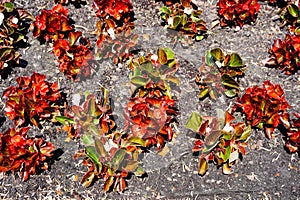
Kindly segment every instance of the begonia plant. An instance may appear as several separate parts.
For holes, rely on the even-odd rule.
[[[61,103],[61,92],[58,87],[58,83],[56,82],[52,83],[45,80],[46,76],[38,73],[34,73],[30,76],[21,76],[16,79],[18,86],[11,86],[7,88],[3,91],[2,97],[6,100],[6,104],[4,109],[6,116],[8,116],[10,120],[13,120],[15,125],[18,126],[25,125],[31,123],[36,126],[39,126],[39,121],[46,119],[50,120],[54,112],[59,112]]]
[[[28,31],[29,23],[34,19],[31,13],[24,9],[20,8],[16,8],[14,4],[8,1],[9,2],[1,2],[0,5],[0,63],[0,75],[5,67],[11,67],[15,65],[19,64],[20,53],[17,50],[21,43],[27,41],[26,35]]]
[[[247,123],[254,127],[263,129],[268,139],[274,137],[273,133],[275,129],[280,125],[288,126],[287,125],[289,122],[289,117],[287,114],[287,109],[291,107],[286,100],[285,97],[284,91],[279,84],[274,84],[269,81],[265,81],[262,85],[262,87],[256,86],[251,87],[247,88],[245,92],[242,96],[237,98],[234,109],[240,110],[245,116]]]
[[[208,51],[206,55],[205,62],[199,69],[199,74],[196,75],[196,82],[199,86],[200,92],[199,97],[200,99],[204,98],[209,95],[214,100],[221,95],[224,94],[228,97],[233,97],[239,94],[240,89],[239,86],[238,78],[242,77],[246,68],[241,58],[238,53],[225,54],[222,49],[216,48]]]
[[[49,159],[52,155],[54,148],[53,144],[45,141],[41,138],[33,138],[28,136],[28,132],[31,127],[11,128],[0,134],[0,172],[9,172],[11,171],[19,173],[22,181],[26,181],[30,175],[37,173],[40,169],[47,170],[48,168],[47,159]]]
[[[300,49],[300,35],[293,35],[287,34],[284,40],[278,39],[275,40],[273,44],[271,49],[269,50],[270,58],[266,61],[265,65],[269,67],[279,68],[281,70],[286,74],[289,75],[295,74],[300,68],[300,55],[299,57]]]
[[[167,28],[181,32],[181,33],[198,41],[202,40],[204,38],[207,31],[206,22],[202,19],[200,17],[201,13],[202,15],[202,10],[193,8],[197,5],[191,3],[191,0],[181,0],[180,3],[171,4],[170,6],[165,6],[160,9],[160,14],[161,18],[164,22],[165,23]]]
[[[95,68],[93,63],[94,57],[90,49],[90,43],[88,39],[82,36],[82,32],[70,32],[68,38],[69,39],[59,39],[54,42],[53,47],[53,52],[58,59],[59,67],[61,72],[62,72],[70,79],[77,81],[81,80],[81,78],[85,78],[91,76],[93,68]]]
[[[223,174],[230,174],[230,167],[239,159],[241,155],[245,155],[246,153],[247,142],[251,134],[251,126],[244,123],[246,122],[236,122],[235,117],[228,111],[225,112],[219,109],[217,116],[202,116],[196,112],[193,112],[187,122],[186,127],[192,130],[197,133],[195,144],[192,151],[199,154],[199,165],[198,172],[200,175],[204,175],[208,169],[209,162],[212,162],[219,166],[223,168]]]
[[[257,14],[260,8],[260,3],[259,5],[258,0],[219,0],[217,3],[218,10],[218,14],[220,18],[220,24],[222,27],[227,26],[238,26],[242,27],[245,23],[250,23],[255,21],[257,16]]]

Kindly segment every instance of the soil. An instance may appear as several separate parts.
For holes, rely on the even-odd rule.
[[[155,52],[158,47],[169,47],[173,49],[180,64],[180,68],[177,74],[181,81],[180,87],[174,88],[174,95],[178,101],[178,107],[180,111],[177,138],[167,145],[169,150],[165,156],[158,155],[153,151],[146,155],[143,161],[148,175],[142,179],[132,176],[128,183],[128,188],[121,194],[113,192],[107,194],[103,193],[103,180],[97,180],[91,187],[85,188],[80,185],[80,180],[86,170],[82,165],[80,160],[73,160],[73,155],[81,147],[78,141],[65,142],[66,134],[60,130],[59,126],[48,123],[43,124],[43,129],[31,128],[31,135],[41,135],[54,144],[58,149],[49,170],[33,176],[27,182],[22,182],[16,173],[0,173],[0,199],[7,199],[244,199],[300,199],[300,159],[297,154],[291,155],[284,150],[284,143],[280,132],[276,130],[276,138],[268,141],[262,131],[255,130],[250,138],[246,156],[232,167],[232,174],[225,175],[211,163],[207,174],[202,177],[197,174],[198,158],[192,155],[193,139],[195,135],[184,126],[191,111],[197,111],[204,115],[214,114],[217,108],[226,109],[233,100],[221,99],[214,102],[207,99],[201,101],[197,98],[199,91],[195,83],[195,76],[201,64],[206,51],[215,47],[220,47],[229,53],[238,52],[247,66],[245,77],[241,79],[242,92],[248,86],[261,85],[263,81],[269,80],[273,83],[281,85],[285,92],[287,100],[292,107],[289,111],[300,111],[300,79],[299,72],[291,76],[286,75],[277,69],[264,67],[263,61],[269,57],[268,51],[276,38],[284,38],[288,30],[280,28],[280,22],[272,19],[277,15],[278,8],[269,5],[265,2],[261,2],[261,8],[255,23],[243,26],[240,30],[233,28],[222,28],[218,25],[212,29],[207,38],[199,42],[195,42],[188,49],[178,41],[170,37],[170,31],[162,27],[158,12],[163,3],[152,0],[132,0],[135,13],[135,33],[139,35],[140,40],[136,49],[140,55]],[[75,83],[67,79],[56,67],[55,58],[48,44],[40,44],[30,33],[28,34],[30,47],[20,50],[23,60],[27,62],[27,67],[16,67],[5,77],[0,80],[0,92],[10,85],[16,85],[16,76],[28,76],[35,72],[46,74],[48,81],[58,81],[60,86],[67,95],[67,100],[71,103],[73,95],[87,91],[96,92],[101,84],[107,88],[114,103],[114,113],[118,116],[117,121],[120,130],[123,125],[123,111],[130,93],[128,82],[128,75],[129,71],[125,63],[118,65],[114,65],[112,60],[99,62],[97,71],[91,79]],[[97,19],[90,0],[87,5],[80,8],[69,5],[70,16],[81,31],[92,40],[96,39],[89,33],[94,30]],[[209,28],[218,18],[215,0],[198,0],[199,7],[203,10],[202,18],[206,21]],[[43,8],[52,9],[53,1],[43,0],[36,1],[30,0],[15,0],[16,5],[28,9],[35,16],[40,13]],[[7,119],[1,118],[1,133],[13,124]],[[0,115],[5,116],[2,108]]]

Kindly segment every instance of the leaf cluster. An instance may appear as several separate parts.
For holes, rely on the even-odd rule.
[[[198,41],[202,40],[207,32],[206,22],[200,18],[201,13],[202,15],[202,10],[198,9],[194,9],[195,5],[190,1],[192,0],[181,0],[181,1],[173,4],[169,3],[165,6],[160,9],[160,14],[161,18],[164,22],[165,23],[167,28],[181,32],[184,36],[190,37]]]
[[[246,122],[234,122],[235,118],[230,112],[226,111],[218,110],[218,116],[214,117],[200,116],[197,112],[193,112],[187,122],[186,127],[196,132],[197,134],[197,138],[194,146],[192,152],[199,152],[199,165],[198,172],[200,175],[204,175],[208,169],[208,163],[211,162],[215,163],[218,166],[222,166],[224,174],[230,174],[230,167],[238,160],[240,156],[246,154],[247,141],[251,134],[251,126],[244,123]]]
[[[260,8],[260,3],[259,5],[258,0],[219,0],[217,3],[218,10],[218,14],[220,18],[220,24],[222,27],[227,26],[237,26],[237,25],[241,27],[246,23],[250,23],[255,21],[257,16],[257,14]]]
[[[291,107],[285,99],[284,91],[279,84],[274,85],[269,81],[265,81],[261,87],[255,86],[247,88],[244,95],[236,99],[235,109],[239,109],[246,117],[247,123],[254,127],[262,129],[263,128],[268,139],[269,138],[273,138],[273,132],[280,124],[286,127],[290,126],[288,125],[289,117],[287,111],[287,109]]]
[[[44,40],[51,43],[53,47],[53,52],[57,58],[60,71],[64,73],[68,78],[74,81],[80,81],[83,76],[85,78],[91,76],[91,71],[94,66],[91,62],[94,58],[90,49],[90,43],[88,39],[82,36],[82,32],[75,31],[68,16],[68,9],[63,7],[60,3],[52,8],[52,10],[42,10],[42,13],[36,17],[36,21],[32,24],[31,28],[33,32],[33,36],[38,38],[41,42]]]
[[[133,17],[133,6],[130,0],[94,0],[93,6],[97,11],[96,15],[100,18],[99,19],[96,25],[96,29],[93,33],[98,37],[96,44],[97,44],[96,55],[97,59],[103,59],[112,58],[115,64],[125,61],[133,56],[131,51],[133,47],[137,45],[138,39],[138,35],[131,33],[134,28]]]
[[[199,69],[199,74],[196,75],[196,82],[199,87],[200,91],[199,98],[202,99],[209,95],[215,101],[217,97],[224,94],[228,97],[232,98],[239,94],[240,89],[239,86],[238,78],[243,76],[246,68],[239,54],[235,53],[229,54],[225,54],[222,49],[216,48],[208,51],[205,59],[206,63],[202,65]]]
[[[10,171],[19,172],[22,181],[26,181],[29,177],[29,176],[34,174],[41,169],[48,170],[47,158],[51,157],[54,146],[49,142],[44,141],[42,138],[33,138],[28,136],[28,132],[31,127],[23,127],[18,129],[12,128],[9,129],[3,133],[0,133],[0,172],[6,172]]]
[[[105,59],[112,58],[115,64],[122,62],[124,62],[129,59],[133,58],[134,54],[133,55],[132,49],[137,45],[138,41],[138,34],[133,34],[134,24],[130,23],[126,26],[121,28],[117,28],[115,22],[109,19],[105,19],[106,23],[108,23],[110,27],[108,30],[104,31],[106,25],[101,19],[97,23],[97,31],[94,32],[99,36],[96,43],[97,44],[96,49],[96,59]],[[115,29],[114,33],[110,37],[105,33],[110,29]]]
[[[286,132],[285,142],[285,146],[287,150],[291,153],[296,153],[296,152],[300,153],[300,114],[298,113],[294,113],[294,119],[289,118],[290,124]]]
[[[142,138],[145,142],[145,147],[149,148],[156,145],[158,151],[164,146],[167,141],[171,141],[173,137],[172,123],[176,123],[175,117],[179,114],[175,106],[175,100],[169,96],[165,94],[166,88],[162,85],[158,85],[152,82],[151,82],[146,85],[138,89],[134,96],[132,97],[127,105],[125,113],[125,127],[124,129],[129,131],[129,135],[136,137]]]
[[[284,7],[280,13],[281,27],[286,26],[288,26],[289,30],[291,34],[299,35],[300,33],[300,12],[299,5],[298,7],[295,3],[291,3]]]
[[[129,76],[133,92],[138,91],[136,90],[140,88],[144,88],[151,82],[155,84],[159,87],[161,86],[163,94],[168,95],[171,97],[170,92],[171,91],[170,84],[173,83],[179,86],[180,82],[179,80],[175,75],[176,71],[178,70],[179,66],[174,53],[171,49],[167,48],[158,48],[157,53],[139,57],[140,58],[130,60],[129,64],[129,68],[132,70]]]
[[[28,31],[29,23],[34,19],[32,15],[27,10],[19,8],[15,8],[14,4],[11,2],[1,2],[0,5],[0,63],[0,74],[5,67],[10,67],[19,64],[20,53],[17,50],[21,43],[26,41],[26,35]]]
[[[80,138],[82,143],[84,146],[84,150],[77,152],[73,157],[84,157],[84,161],[83,164],[88,167],[88,170],[81,180],[82,186],[89,187],[96,178],[105,180],[104,187],[104,192],[108,192],[112,189],[121,192],[126,188],[126,179],[128,179],[131,172],[140,177],[144,172],[140,163],[140,154],[143,150],[141,148],[145,146],[145,142],[140,138],[134,136],[130,136],[120,131],[115,131],[115,124],[110,106],[108,104],[108,94],[106,89],[102,87],[102,94],[98,100],[94,94],[85,94],[84,101],[81,106],[74,105],[67,109],[64,116],[57,116],[55,119],[65,125],[64,129],[68,131],[70,137]]]
[[[286,73],[287,75],[291,75],[295,73],[300,69],[299,54],[300,50],[299,46],[300,42],[300,35],[293,35],[287,34],[284,40],[278,39],[275,40],[270,50],[269,51],[270,57],[265,64],[266,64],[266,66],[278,68]]]
[[[90,49],[90,43],[88,39],[82,36],[82,32],[73,31],[69,33],[68,39],[59,39],[54,42],[53,47],[53,52],[58,60],[60,71],[64,73],[66,77],[74,81],[78,81],[82,79],[82,77],[87,77],[91,76],[92,72],[91,70],[96,67],[91,61],[95,59]]]
[[[19,126],[26,125],[30,123],[36,126],[39,126],[39,121],[46,119],[51,119],[51,118],[55,112],[59,112],[59,109],[61,97],[61,93],[56,82],[52,83],[45,80],[47,76],[37,73],[33,73],[30,77],[24,76],[18,77],[16,80],[19,86],[11,86],[7,88],[3,91],[2,97],[6,100],[6,105],[4,109],[6,115],[9,119],[14,121],[15,126]]]

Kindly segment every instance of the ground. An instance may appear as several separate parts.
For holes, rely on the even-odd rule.
[[[283,39],[288,30],[280,28],[280,22],[273,19],[279,9],[263,2],[256,22],[250,25],[246,25],[240,30],[233,28],[222,28],[218,25],[211,30],[207,38],[194,44],[188,48],[184,48],[181,43],[168,36],[168,31],[160,25],[161,21],[158,14],[161,2],[137,0],[132,0],[135,11],[135,20],[136,32],[140,38],[138,48],[140,54],[144,53],[155,52],[158,46],[172,48],[175,52],[180,64],[180,68],[177,74],[181,81],[180,87],[174,89],[174,95],[178,101],[178,107],[180,112],[177,138],[168,145],[169,153],[163,157],[151,152],[144,159],[147,176],[143,178],[132,176],[128,183],[128,189],[123,193],[103,193],[103,181],[98,180],[91,187],[83,188],[79,181],[86,169],[80,164],[80,160],[73,160],[73,154],[79,149],[80,145],[77,141],[65,142],[66,134],[51,124],[45,123],[42,130],[33,127],[32,134],[38,135],[42,134],[58,148],[57,157],[50,166],[50,170],[30,177],[29,181],[21,182],[17,174],[0,174],[0,199],[7,199],[163,199],[300,199],[300,157],[296,154],[292,155],[285,152],[282,136],[276,130],[276,139],[267,140],[263,132],[255,130],[251,136],[247,150],[247,155],[234,166],[230,175],[224,175],[221,170],[210,164],[208,173],[202,177],[197,174],[198,158],[192,155],[191,149],[193,145],[194,134],[185,128],[186,120],[192,111],[197,111],[204,115],[214,113],[217,108],[227,108],[231,100],[213,102],[208,99],[201,101],[197,98],[199,92],[195,83],[195,77],[206,51],[214,47],[220,47],[227,52],[236,52],[240,54],[247,66],[245,77],[241,80],[242,90],[249,86],[259,85],[266,80],[270,80],[274,83],[280,84],[285,91],[287,101],[292,106],[291,111],[300,111],[300,82],[299,72],[292,76],[288,76],[276,69],[264,67],[263,61],[269,56],[268,51],[275,39],[279,38]],[[23,68],[14,68],[11,74],[0,80],[0,92],[10,85],[16,85],[16,77],[22,75],[31,75],[33,71],[46,74],[49,81],[58,81],[66,94],[70,102],[73,95],[87,90],[94,92],[98,89],[100,84],[108,88],[115,107],[114,112],[118,116],[117,121],[121,129],[123,119],[122,110],[128,99],[129,89],[128,84],[128,70],[125,64],[115,66],[111,60],[100,62],[98,69],[93,78],[82,82],[75,83],[65,78],[55,65],[55,58],[48,45],[42,45],[29,33],[29,39],[30,47],[21,50],[22,58],[28,62],[27,66]],[[86,36],[93,37],[88,33],[93,30],[97,19],[90,0],[87,5],[78,9],[70,5],[70,17],[75,21],[78,28],[84,32]],[[217,20],[216,1],[199,0],[198,4],[203,11],[202,17],[210,28],[213,21]],[[44,8],[51,9],[53,5],[52,1],[15,0],[16,4],[29,10],[36,16]],[[11,123],[7,118],[1,125],[1,132],[7,129]],[[3,117],[3,109],[0,114]]]

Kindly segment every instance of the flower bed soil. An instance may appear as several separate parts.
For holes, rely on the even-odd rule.
[[[214,27],[206,39],[195,43],[188,48],[184,48],[181,43],[169,37],[169,31],[163,28],[158,13],[162,3],[154,1],[133,0],[135,16],[135,33],[139,35],[139,42],[136,48],[140,54],[155,52],[158,47],[169,47],[173,49],[180,63],[180,67],[177,73],[181,82],[180,87],[174,87],[174,95],[178,101],[178,107],[180,112],[177,138],[167,145],[169,150],[163,157],[153,152],[148,153],[143,160],[147,176],[142,178],[132,176],[128,183],[128,188],[121,194],[112,192],[105,194],[103,190],[103,180],[98,180],[91,187],[85,188],[80,185],[80,180],[86,170],[80,163],[80,159],[74,160],[73,155],[80,147],[79,142],[65,142],[67,134],[60,130],[60,126],[49,123],[43,123],[43,129],[33,128],[31,133],[35,135],[43,135],[57,147],[56,156],[51,163],[49,171],[44,171],[36,175],[30,176],[28,181],[22,183],[18,175],[12,173],[0,174],[0,199],[7,199],[149,199],[300,199],[299,179],[300,159],[297,154],[291,155],[284,150],[284,145],[281,134],[276,130],[276,138],[271,140],[267,139],[262,131],[255,130],[249,141],[247,155],[232,168],[232,175],[223,175],[222,170],[211,165],[207,174],[202,177],[197,174],[198,158],[192,155],[194,133],[185,128],[186,121],[192,111],[197,111],[204,115],[213,114],[217,108],[226,109],[229,105],[229,100],[214,102],[208,99],[200,102],[198,98],[199,90],[195,83],[195,77],[201,64],[206,51],[217,46],[228,52],[238,52],[247,66],[245,76],[241,81],[242,92],[246,87],[262,84],[265,80],[269,80],[273,83],[281,85],[285,92],[287,100],[292,107],[291,111],[300,111],[300,76],[299,72],[291,76],[286,75],[277,69],[265,67],[262,61],[269,57],[268,51],[275,39],[279,38],[283,39],[287,30],[279,28],[280,22],[272,20],[278,9],[263,2],[256,22],[251,25],[246,25],[241,29]],[[129,71],[125,63],[115,65],[112,60],[103,61],[98,63],[98,69],[92,78],[79,82],[72,82],[63,75],[56,66],[55,59],[48,45],[42,45],[29,33],[29,47],[20,50],[26,67],[17,67],[0,79],[0,91],[11,85],[16,85],[16,77],[21,76],[30,76],[34,71],[47,75],[47,81],[58,81],[60,86],[67,95],[67,99],[70,103],[74,95],[88,90],[92,92],[99,90],[99,83],[107,88],[113,101],[118,126],[122,128],[124,119],[123,110],[128,100],[129,89],[128,76]],[[94,42],[96,40],[89,33],[93,30],[97,20],[92,6],[92,0],[87,5],[77,9],[72,5],[68,5],[70,16],[81,31]],[[29,0],[25,1],[17,0],[16,5],[27,9],[35,16],[40,13],[41,9],[51,9],[53,5],[52,1],[43,0],[37,1]],[[218,20],[215,1],[198,0],[199,5],[203,12],[202,17],[210,28],[213,21]],[[12,124],[9,120],[2,117],[0,123],[2,132]],[[1,108],[0,116],[4,116],[4,112]],[[1,102],[2,108],[5,103]]]

